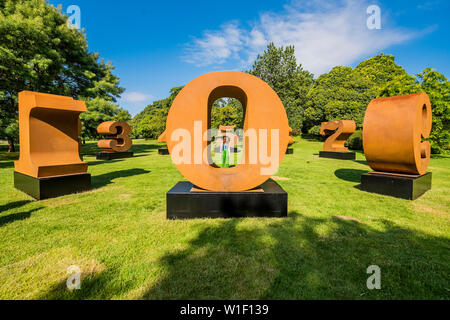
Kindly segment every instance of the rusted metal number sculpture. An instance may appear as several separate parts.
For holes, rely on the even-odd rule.
[[[398,173],[417,175],[422,175],[427,172],[430,156],[430,142],[421,140],[428,138],[431,131],[432,123],[432,113],[430,101],[426,93],[414,94],[376,99],[371,102],[368,107],[365,115],[363,131],[363,143],[365,155],[369,165],[375,171]]]
[[[290,142],[288,119],[281,100],[269,85],[255,76],[240,72],[225,71],[206,74],[195,79],[186,85],[180,92],[174,101],[168,114],[165,132],[161,136],[159,141],[165,141],[170,151],[172,160],[185,178],[200,188],[212,191],[246,191],[259,186],[271,177],[283,159],[289,140]],[[206,133],[211,124],[211,108],[215,100],[223,97],[231,97],[240,101],[243,107],[244,115],[243,162],[232,168],[218,168],[207,161],[203,155],[203,151],[211,148],[211,142],[208,138]],[[266,149],[266,155],[270,155],[275,164],[266,170],[269,165],[267,157],[256,157],[260,149]],[[188,150],[179,151],[178,145],[182,139],[187,140]],[[259,142],[255,144],[248,143],[253,138]],[[182,156],[183,161],[175,160],[176,156]]]
[[[79,138],[81,130],[79,115],[87,110],[84,102],[75,100],[69,97],[25,91],[19,93],[19,122],[20,158],[15,163],[15,171],[34,178],[40,178],[76,174],[87,173],[88,163],[81,161],[79,153]]]
[[[324,144],[323,151],[332,152],[347,152],[349,148],[345,147],[345,143],[350,136],[354,133],[356,129],[356,123],[352,120],[342,120],[340,121],[323,122],[321,125],[320,134],[326,136],[331,135],[326,140]]]
[[[132,141],[129,135],[131,132],[131,128],[126,122],[122,121],[108,121],[98,125],[97,132],[102,135],[106,135],[106,139],[100,140],[98,143],[98,147],[103,150],[107,152],[125,152],[129,150],[132,146]]]

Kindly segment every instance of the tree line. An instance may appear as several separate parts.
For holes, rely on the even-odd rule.
[[[296,60],[294,46],[277,47],[271,42],[262,54],[258,55],[253,65],[247,72],[260,78],[271,86],[283,102],[294,135],[307,134],[314,137],[320,137],[320,126],[322,122],[340,120],[355,120],[358,130],[349,140],[350,147],[354,149],[362,149],[362,136],[361,132],[366,108],[372,99],[404,94],[425,92],[430,96],[433,112],[433,127],[430,139],[433,153],[449,152],[450,139],[450,123],[449,82],[445,76],[431,68],[427,68],[417,75],[411,76],[397,63],[392,55],[379,54],[360,63],[354,68],[346,66],[337,66],[315,79],[313,74],[303,68]],[[182,87],[173,88],[169,98],[155,102],[147,107],[132,120],[135,137],[156,138],[163,132],[167,113],[173,100]],[[233,98],[215,102],[211,112],[211,128],[218,128],[219,124],[227,125],[234,124],[238,127],[242,126],[243,115],[240,103]]]
[[[69,96],[86,102],[88,112],[81,114],[83,141],[98,138],[96,128],[102,122],[110,120],[129,121],[133,128],[133,137],[156,138],[164,131],[169,108],[182,87],[171,88],[168,98],[155,101],[134,117],[118,105],[117,100],[124,91],[119,82],[119,78],[113,74],[114,66],[100,58],[100,54],[89,52],[85,32],[67,27],[67,16],[43,0],[0,0],[0,89],[0,138],[9,141],[9,151],[14,151],[18,138],[18,93],[23,90],[35,91]],[[366,107],[373,98],[420,92],[426,92],[430,98],[433,110],[433,127],[430,139],[433,153],[449,152],[450,130],[449,82],[444,75],[429,67],[416,75],[410,75],[396,63],[393,56],[380,54],[364,61],[355,67],[339,66],[316,78],[296,61],[294,46],[278,47],[271,43],[256,59],[251,68],[247,72],[260,78],[269,84],[279,96],[285,107],[294,135],[306,134],[318,137],[321,122],[346,119],[355,121],[361,131]],[[236,125],[239,129],[243,124],[243,108],[239,101],[225,97],[214,102],[211,112],[211,127],[216,129],[220,125]],[[353,148],[361,148],[362,136],[359,130],[349,142]]]

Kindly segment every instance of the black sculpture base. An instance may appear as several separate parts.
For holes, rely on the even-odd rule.
[[[161,148],[159,149],[158,150],[158,154],[161,155],[169,155],[169,151],[168,148]]]
[[[292,154],[294,153],[294,149],[293,148],[289,148],[286,150],[286,154],[289,154],[287,155]]]
[[[14,172],[14,187],[19,190],[38,200],[53,198],[65,195],[87,191],[91,189],[91,175],[87,173],[43,178],[35,178],[18,172]]]
[[[432,173],[430,172],[420,176],[411,176],[400,174],[388,174],[376,172],[371,172],[361,176],[361,189],[365,191],[410,200],[415,200],[427,191],[431,189],[432,183]]]
[[[288,195],[277,183],[272,180],[268,180],[258,189],[245,192],[220,192],[198,191],[192,191],[193,184],[186,181],[178,182],[167,194],[167,219],[184,219],[207,218],[226,218],[249,217],[272,217],[274,218],[287,217],[287,205]]]
[[[96,158],[98,160],[111,160],[116,159],[129,158],[133,157],[134,153],[132,152],[99,152],[101,153],[97,153]]]
[[[319,157],[323,158],[327,158],[345,160],[355,160],[356,158],[356,154],[352,152],[336,152],[324,151],[320,151],[319,153]]]

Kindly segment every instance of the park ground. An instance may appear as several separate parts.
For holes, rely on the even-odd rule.
[[[92,176],[92,191],[38,202],[13,188],[13,162],[19,155],[0,151],[0,299],[450,299],[450,156],[433,156],[429,168],[433,173],[433,189],[414,202],[364,192],[359,189],[360,176],[370,170],[362,153],[358,153],[356,161],[322,159],[317,156],[322,143],[296,138],[294,154],[285,157],[275,179],[289,194],[289,217],[284,219],[234,219],[171,221],[165,219],[166,192],[177,182],[184,179],[167,156],[158,155],[156,141],[134,140],[135,158],[110,161],[96,161],[96,143],[90,143],[82,148]],[[74,264],[82,270],[81,290],[68,291],[66,287],[67,269]],[[377,265],[381,270],[381,290],[367,289],[367,267]]]

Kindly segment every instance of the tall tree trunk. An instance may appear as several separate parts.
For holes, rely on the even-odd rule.
[[[8,152],[15,152],[15,147],[13,139],[8,138]]]

